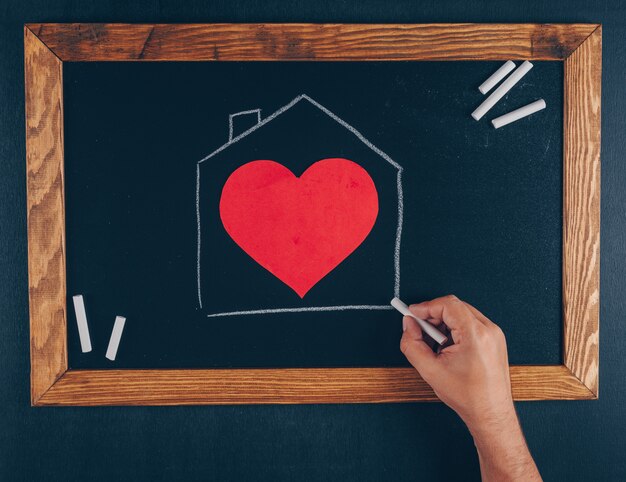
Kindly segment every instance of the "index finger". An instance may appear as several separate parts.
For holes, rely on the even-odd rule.
[[[455,296],[449,295],[447,296],[438,298],[418,304],[409,306],[412,313],[421,318],[441,320],[452,330],[457,330],[464,327],[471,327],[480,322],[476,318],[467,306]]]

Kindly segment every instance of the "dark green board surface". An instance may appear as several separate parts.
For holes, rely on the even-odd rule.
[[[557,364],[561,361],[562,119],[563,62],[539,62],[505,99],[478,123],[468,115],[485,99],[476,87],[502,63],[492,62],[206,63],[65,63],[64,70],[68,295],[84,294],[95,350],[82,355],[73,311],[69,316],[70,366],[74,368],[399,366],[407,364],[398,348],[401,316],[394,311],[357,310],[206,317],[211,314],[273,309],[363,305],[385,306],[394,295],[394,254],[398,221],[397,169],[322,109],[328,109],[402,167],[403,217],[399,267],[401,299],[416,301],[451,293],[470,300],[501,325],[508,337],[511,363]],[[250,258],[227,235],[218,214],[222,187],[235,168],[257,159],[273,159],[300,176],[314,161],[335,157],[351,159],[367,170],[378,191],[379,213],[373,229],[360,247],[302,298]],[[208,159],[200,161],[227,141],[229,114],[261,107],[261,118],[270,120]],[[518,123],[496,130],[489,119],[543,97],[549,108]],[[103,358],[115,314],[128,317],[116,363]],[[202,222],[201,278],[202,310],[197,293],[197,214]],[[272,114],[301,94],[309,96],[296,103],[273,119]],[[233,122],[234,137],[248,129]]]
[[[626,211],[624,144],[626,128],[626,58],[623,54],[623,41],[626,30],[626,6],[610,1],[533,1],[512,3],[461,2],[293,2],[257,1],[207,2],[140,1],[126,4],[103,1],[68,2],[7,1],[0,10],[0,93],[3,107],[0,111],[0,385],[0,479],[6,481],[59,480],[243,481],[385,481],[389,480],[452,481],[479,480],[478,462],[472,441],[458,418],[442,404],[322,405],[297,406],[30,408],[24,127],[23,22],[258,22],[603,22],[602,153],[600,399],[596,401],[521,402],[516,405],[531,449],[546,481],[626,480],[626,418],[624,414],[626,359],[623,354],[626,305]],[[200,156],[224,140],[225,133],[201,148]],[[472,292],[469,301],[483,305],[494,298],[485,293],[479,300]]]

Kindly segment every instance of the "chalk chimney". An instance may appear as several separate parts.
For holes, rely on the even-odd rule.
[[[261,122],[261,109],[254,109],[252,110],[242,111],[229,115],[229,142],[249,129]]]

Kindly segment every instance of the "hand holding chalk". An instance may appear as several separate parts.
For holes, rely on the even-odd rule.
[[[444,345],[449,339],[444,335],[436,328],[428,322],[417,317],[412,313],[406,304],[402,302],[399,298],[395,297],[391,301],[391,305],[403,315],[411,317],[416,320],[422,329],[427,334],[440,345]]]
[[[468,426],[480,455],[481,470],[485,480],[511,480],[540,481],[541,479],[524,440],[513,404],[506,341],[502,330],[477,309],[453,296],[448,296],[411,306],[411,319],[437,320],[450,328],[455,344],[444,348],[438,353],[434,353],[430,346],[424,341],[418,323],[408,320],[401,340],[401,349],[408,360],[432,388],[437,396],[460,416]]]
[[[407,323],[402,339],[401,348],[406,357],[432,387],[440,398],[460,415],[468,425],[483,423],[485,416],[513,409],[512,405],[506,344],[502,331],[492,322],[475,308],[453,296],[447,296],[412,306],[410,316],[416,320],[433,319],[444,323],[451,331],[455,344],[445,348],[438,354],[434,353],[419,333],[420,323]]]

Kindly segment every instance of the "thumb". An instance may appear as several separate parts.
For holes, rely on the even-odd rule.
[[[437,358],[435,354],[423,339],[423,334],[421,329],[415,320],[412,317],[406,316],[403,319],[403,326],[405,329],[402,337],[400,346],[401,350],[413,367],[415,367],[423,378],[428,377],[435,365]]]

